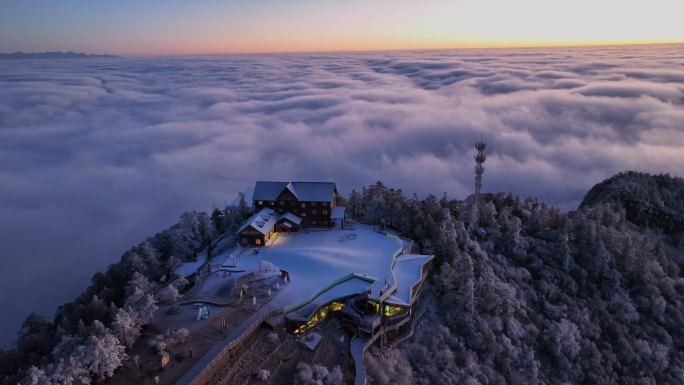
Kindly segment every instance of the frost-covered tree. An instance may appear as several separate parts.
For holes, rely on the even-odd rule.
[[[151,323],[154,313],[157,309],[156,302],[153,296],[152,285],[147,278],[136,272],[133,275],[126,288],[127,296],[125,302],[125,307],[129,307],[134,310],[138,314],[141,326]]]
[[[54,382],[61,385],[90,385],[91,381],[89,372],[80,361],[76,360],[73,356],[70,356],[66,359],[61,358],[57,363],[51,376]]]
[[[133,345],[140,335],[141,325],[139,314],[135,310],[130,307],[125,308],[119,308],[114,315],[114,320],[111,327],[114,334],[124,346],[130,349]]]
[[[127,356],[124,347],[115,336],[108,332],[100,336],[92,335],[86,340],[84,345],[78,347],[75,356],[89,371],[101,379],[113,376],[114,371],[122,365]]]
[[[440,220],[435,238],[435,245],[437,254],[442,261],[449,260],[451,255],[452,256],[458,252],[459,248],[458,240],[459,234],[456,229],[457,226],[448,209],[446,208],[441,210]]]
[[[224,230],[224,212],[217,208],[214,208],[210,217],[213,228],[216,233],[222,233]]]
[[[20,385],[56,385],[45,371],[34,366],[32,366],[29,370],[24,380]]]
[[[166,287],[159,291],[158,296],[160,300],[175,304],[179,297],[179,292],[177,288],[172,284],[168,284]]]
[[[359,192],[353,189],[348,200],[347,205],[347,209],[349,214],[352,218],[361,219],[364,215],[363,207],[362,196]]]
[[[296,367],[297,371],[294,377],[294,385],[341,385],[343,382],[343,375],[339,366],[330,371],[325,367],[317,364],[311,365],[301,362]]]

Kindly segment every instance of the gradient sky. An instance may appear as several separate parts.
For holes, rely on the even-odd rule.
[[[440,48],[672,42],[684,42],[684,0],[579,0],[569,1],[547,0],[349,0],[341,1],[319,0],[257,0],[253,1],[179,0],[150,1],[128,0],[105,1],[91,0],[0,0],[0,52],[69,50],[82,52],[127,55],[170,55],[269,52],[334,51]]]

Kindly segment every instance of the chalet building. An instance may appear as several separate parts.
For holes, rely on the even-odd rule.
[[[237,232],[240,244],[244,246],[264,246],[271,238],[276,230],[275,226],[279,219],[279,215],[271,209],[266,208],[259,211],[246,220],[240,227]]]
[[[252,196],[254,209],[258,211],[264,208],[269,208],[280,214],[288,212],[301,219],[301,225],[308,227],[331,227],[335,224],[333,216],[333,211],[336,207],[338,193],[334,182],[283,182],[257,181]],[[340,217],[339,210],[335,210],[336,216]]]

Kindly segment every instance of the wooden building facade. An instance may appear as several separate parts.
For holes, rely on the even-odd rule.
[[[294,214],[302,220],[302,225],[308,227],[333,227],[332,211],[336,204],[338,193],[334,182],[265,182],[261,181],[256,183],[253,195],[254,209],[258,211],[264,208],[269,208],[281,214],[287,212]]]
[[[237,233],[240,245],[245,246],[264,246],[271,238],[274,234],[276,230],[275,226],[279,218],[279,215],[271,209],[262,209],[253,215],[242,224]]]

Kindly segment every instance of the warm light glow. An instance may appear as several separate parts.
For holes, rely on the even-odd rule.
[[[294,330],[293,334],[299,334],[311,329],[326,319],[330,312],[337,312],[343,309],[344,305],[343,303],[335,301],[330,303],[319,308],[316,312],[311,318]]]
[[[23,2],[11,2],[4,5],[0,18],[0,51],[14,51],[69,50],[137,55],[211,54],[234,53],[375,50],[605,44],[662,43],[684,41],[684,24],[680,19],[684,12],[684,2],[677,0],[652,0],[648,2],[629,0],[578,0],[565,2],[542,0],[463,0],[459,1],[433,0],[414,1],[394,0],[323,2],[311,0],[203,3],[175,1],[144,3],[127,0],[108,3],[77,0],[58,3],[42,0],[40,6],[30,6]]]

